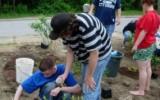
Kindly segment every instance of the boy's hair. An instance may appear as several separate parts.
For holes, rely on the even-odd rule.
[[[142,0],[142,4],[146,3],[146,4],[150,6],[155,4],[155,0]]]
[[[39,66],[40,71],[44,72],[45,71],[53,67],[54,65],[55,67],[55,61],[54,56],[50,55],[51,56],[47,56],[47,57],[42,59]]]

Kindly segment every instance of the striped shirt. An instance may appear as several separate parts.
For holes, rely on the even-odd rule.
[[[109,37],[104,26],[102,24],[97,18],[91,15],[84,13],[80,13],[76,15],[77,20],[78,18],[79,26],[79,31],[75,33],[74,32],[71,36],[63,38],[63,42],[65,46],[66,45],[71,48],[74,53],[75,57],[81,62],[83,63],[87,63],[89,57],[89,53],[92,51],[97,50],[99,51],[99,60],[101,60],[108,56],[110,53],[112,48],[111,46],[111,42]]]

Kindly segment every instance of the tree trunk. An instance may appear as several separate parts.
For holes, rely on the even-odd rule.
[[[16,0],[13,0],[13,10],[15,13],[15,4]]]
[[[158,12],[160,15],[160,0],[158,0],[157,4],[158,8]]]
[[[2,6],[2,0],[0,0],[0,9],[3,9],[1,8]]]

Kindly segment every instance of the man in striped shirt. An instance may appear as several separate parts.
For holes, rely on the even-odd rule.
[[[51,22],[51,26],[54,30],[50,33],[50,37],[53,41],[54,40],[58,38],[62,38],[63,40],[64,45],[66,45],[67,49],[66,62],[66,66],[64,74],[60,76],[64,80],[65,80],[70,70],[74,59],[78,59],[82,64],[82,81],[83,99],[86,100],[101,100],[100,95],[101,97],[101,88],[100,84],[103,73],[107,65],[110,58],[110,54],[112,49],[110,39],[107,33],[105,28],[99,20],[95,17],[91,15],[84,13],[75,14],[65,13],[59,13],[52,18]]]

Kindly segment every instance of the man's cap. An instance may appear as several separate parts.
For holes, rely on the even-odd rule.
[[[52,17],[51,22],[51,26],[53,30],[51,31],[50,36],[49,34],[50,39],[55,40],[59,37],[61,32],[67,28],[69,24],[72,20],[71,14],[67,13],[60,13]]]

